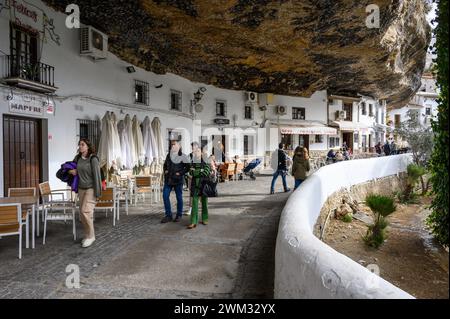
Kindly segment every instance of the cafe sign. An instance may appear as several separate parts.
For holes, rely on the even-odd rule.
[[[10,101],[9,99],[9,111],[12,113],[17,113],[25,115],[41,116],[45,115],[44,114],[45,109],[42,101],[37,100],[35,96],[29,95],[14,95]]]

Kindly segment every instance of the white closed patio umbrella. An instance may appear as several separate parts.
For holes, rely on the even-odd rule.
[[[146,161],[145,165],[150,165],[153,161],[156,156],[155,155],[155,150],[157,146],[150,119],[147,115],[143,122],[143,136],[144,146]]]
[[[111,152],[112,158],[111,158],[108,166],[108,170],[112,164],[112,160],[113,162],[114,160],[118,167],[121,167],[122,161],[122,153],[120,139],[118,131],[117,123],[117,119],[115,113],[111,111],[110,115],[111,135],[110,141],[111,139]]]
[[[144,146],[143,138],[139,120],[138,120],[136,114],[133,118],[132,122],[133,128],[133,135],[135,146],[136,157],[139,165],[139,163],[143,164],[144,162],[145,153]]]
[[[165,156],[164,148],[163,143],[163,139],[161,131],[161,123],[158,117],[155,117],[152,122],[151,126],[154,134],[157,146],[156,148],[155,157],[159,160],[164,160]]]
[[[121,161],[120,168],[130,169],[127,166],[128,150],[129,146],[128,145],[128,141],[127,132],[125,128],[125,124],[124,120],[120,120],[117,125],[118,131],[121,147]]]
[[[100,167],[108,166],[107,165],[111,157],[109,144],[110,144],[111,129],[110,122],[110,114],[111,113],[107,112],[106,113],[102,119],[102,123],[100,139],[98,149],[97,155],[99,159],[100,165]]]
[[[133,138],[132,122],[131,117],[127,114],[124,121],[125,127],[126,138],[127,148],[127,159],[126,168],[131,169],[138,164],[138,160],[136,156],[134,137]]]

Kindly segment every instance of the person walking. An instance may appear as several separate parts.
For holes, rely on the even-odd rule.
[[[387,139],[383,147],[383,150],[385,154],[385,156],[389,156],[391,152],[390,150],[390,146],[388,141]]]
[[[295,190],[306,180],[307,176],[307,174],[310,170],[310,165],[309,156],[306,149],[300,146],[298,146],[295,150],[294,157],[293,155],[292,175],[293,175],[295,179],[295,183],[294,190]]]
[[[190,166],[190,176],[192,177],[191,182],[190,193],[192,202],[191,207],[192,207],[191,214],[191,224],[186,228],[191,229],[196,227],[198,223],[199,197],[201,198],[202,208],[202,220],[201,222],[204,226],[208,224],[208,198],[206,194],[203,194],[203,187],[206,179],[210,178],[211,170],[210,166],[203,158],[201,149],[193,150],[193,155],[192,160]]]
[[[281,174],[283,184],[284,192],[289,192],[290,190],[287,185],[286,179],[287,171],[287,162],[288,158],[286,153],[285,153],[283,149],[284,146],[281,142],[278,149],[274,152],[276,156],[272,156],[272,168],[274,168],[275,172],[273,175],[273,178],[271,184],[270,194],[274,194],[274,190],[276,181]]]
[[[80,213],[80,219],[84,229],[84,238],[82,241],[82,247],[87,248],[93,244],[95,240],[95,235],[93,219],[95,205],[101,195],[102,185],[101,171],[98,158],[95,154],[95,148],[89,140],[82,138],[78,144],[79,150],[73,161],[77,163],[77,168],[68,172],[74,176],[78,176],[78,190]]]
[[[171,221],[178,222],[181,220],[183,212],[183,200],[182,196],[183,190],[184,175],[188,170],[189,161],[186,155],[183,154],[181,147],[178,141],[171,141],[171,147],[170,151],[167,155],[164,164],[164,178],[163,197],[165,212],[165,216],[161,221],[161,223],[166,223]],[[171,208],[170,197],[172,190],[175,190],[177,202],[177,214],[174,220]]]

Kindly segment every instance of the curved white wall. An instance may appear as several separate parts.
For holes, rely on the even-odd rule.
[[[318,239],[313,233],[314,226],[320,214],[321,209],[327,198],[340,189],[363,183],[375,179],[394,175],[405,171],[412,158],[408,155],[393,156],[359,160],[347,161],[323,167],[307,179],[298,190],[291,195],[283,211],[280,222],[276,246],[275,269],[275,298],[413,298],[412,296],[372,273],[367,269],[346,256],[339,253]]]

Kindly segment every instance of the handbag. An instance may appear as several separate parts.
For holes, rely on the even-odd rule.
[[[204,181],[202,189],[202,195],[208,197],[218,197],[217,184],[218,183],[211,180],[212,179],[208,179]]]

